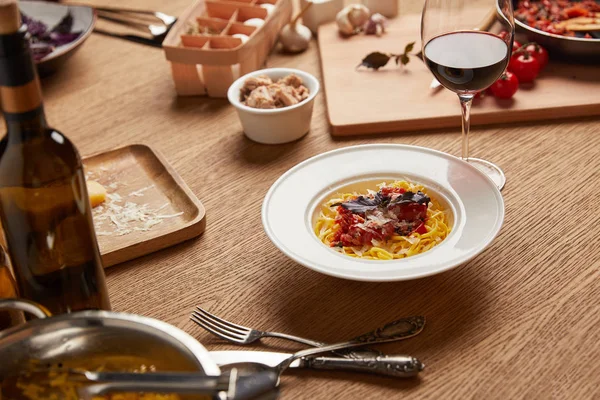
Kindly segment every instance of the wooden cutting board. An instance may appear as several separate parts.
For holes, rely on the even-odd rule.
[[[355,68],[366,55],[374,51],[401,53],[408,42],[417,41],[414,53],[419,52],[420,24],[420,15],[403,15],[391,21],[388,32],[381,37],[361,35],[345,38],[339,36],[335,22],[319,27],[318,38],[328,115],[333,135],[340,136],[451,127],[461,127],[460,108],[456,94],[445,89],[431,90],[429,86],[434,76],[419,58],[413,56],[408,66],[398,67],[392,61],[379,71]],[[577,65],[561,64],[551,61],[534,83],[520,86],[519,90],[512,99],[502,100],[489,96],[475,101],[472,108],[472,125],[550,119],[594,115],[600,115],[600,67],[593,65]]]

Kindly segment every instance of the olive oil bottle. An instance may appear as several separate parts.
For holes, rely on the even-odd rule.
[[[7,134],[0,143],[0,218],[5,235],[15,278],[20,296],[41,303],[54,314],[91,309],[110,309],[103,268],[96,239],[81,159],[74,145],[61,133],[49,127],[46,121],[42,102],[40,85],[30,51],[25,27],[21,25],[17,0],[0,0],[0,102],[7,128]]]

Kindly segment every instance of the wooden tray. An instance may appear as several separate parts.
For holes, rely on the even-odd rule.
[[[87,157],[83,160],[87,178],[101,183],[107,190],[109,198],[103,205],[93,210],[97,236],[105,268],[110,266],[148,254],[200,235],[205,229],[205,210],[202,204],[162,156],[147,146],[138,144]],[[121,225],[120,229],[109,217],[111,201],[120,208],[130,203],[137,205],[129,208],[139,211],[131,216],[140,216],[139,209],[147,211],[141,213],[147,221],[131,221],[123,224],[123,217],[115,218]]]
[[[176,91],[180,95],[207,95],[211,97],[226,97],[227,89],[239,77],[262,67],[277,39],[280,31],[290,20],[292,12],[292,0],[197,0],[180,17],[163,42],[163,46],[167,60],[171,62],[171,69]],[[211,34],[186,35],[187,27],[192,23],[204,28],[210,28]],[[264,24],[258,28],[243,23],[254,18],[264,19]],[[266,3],[275,7],[270,15],[265,8],[260,6]],[[243,42],[236,34],[242,34],[248,36],[247,42]]]
[[[450,127],[461,127],[460,106],[456,95],[445,89],[434,91],[429,89],[433,76],[421,60],[413,56],[408,65],[402,68],[398,67],[392,62],[378,71],[355,69],[364,56],[374,51],[400,53],[408,42],[417,41],[414,53],[419,52],[420,24],[420,15],[405,15],[390,21],[389,31],[381,37],[360,35],[349,38],[340,37],[335,23],[323,25],[319,28],[318,38],[327,108],[333,135],[340,136]],[[473,125],[549,119],[593,115],[600,115],[600,68],[596,66],[558,64],[552,61],[533,84],[522,86],[512,100],[499,100],[490,96],[474,102],[472,109],[472,121]]]

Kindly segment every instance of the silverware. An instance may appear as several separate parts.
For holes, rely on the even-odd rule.
[[[54,387],[51,382],[56,373],[65,374],[65,379],[69,382],[85,383],[76,389],[80,398],[89,399],[109,393],[122,392],[140,392],[163,393],[194,394],[209,395],[214,398],[234,400],[251,399],[263,393],[271,391],[277,387],[277,375],[271,371],[261,371],[255,374],[240,376],[236,369],[218,376],[209,376],[196,372],[152,372],[143,374],[126,372],[97,372],[80,369],[67,369],[51,365],[49,367],[23,371],[27,380],[38,384],[42,384],[50,390]]]
[[[176,17],[160,12],[122,8],[94,7],[99,18],[133,28],[150,34],[150,37],[117,33],[98,28],[94,28],[94,32],[139,43],[156,47],[161,47],[163,41],[170,30],[177,21]],[[151,20],[156,23],[148,23],[147,20]]]
[[[209,312],[199,307],[196,307],[197,311],[192,312],[191,320],[209,332],[223,339],[239,344],[249,344],[255,342],[264,337],[273,337],[285,339],[315,347],[322,347],[327,345],[325,343],[287,334],[276,332],[263,331],[232,323]],[[421,316],[412,316],[391,322],[381,327],[352,339],[351,342],[355,342],[366,343],[367,340],[377,338],[394,337],[394,340],[403,340],[417,335],[423,330],[425,323],[425,317]],[[335,352],[343,357],[356,358],[365,356],[374,357],[381,355],[379,351],[371,349],[363,349],[359,352],[351,351]]]
[[[344,370],[365,373],[371,373],[379,375],[400,378],[410,377],[414,375],[415,371],[407,370],[403,368],[411,363],[412,357],[399,355],[397,356],[381,356],[356,358],[330,357],[317,357],[319,356],[306,357],[293,361],[288,368],[304,368],[322,370]],[[292,354],[288,353],[257,351],[210,351],[210,357],[221,367],[244,362],[249,362],[262,364],[273,367],[292,356]]]
[[[98,7],[92,7],[96,10],[100,12],[109,13],[132,14],[142,18],[146,17],[153,18],[160,20],[164,25],[171,26],[176,22],[177,18],[173,16],[160,12],[151,11],[147,10],[140,10],[125,8]]]
[[[268,371],[273,372],[280,378],[282,373],[295,361],[301,359],[318,354],[360,346],[364,343],[374,344],[379,343],[384,343],[396,340],[398,339],[392,336],[385,338],[378,338],[370,336],[363,341],[349,341],[312,349],[303,350],[295,353],[274,366],[264,364],[255,362],[242,362],[225,365],[221,369],[236,369],[241,374],[264,372]],[[417,375],[424,369],[424,365],[416,358],[408,356],[400,356],[393,367],[381,366],[381,370],[389,370],[391,376],[413,377]],[[342,366],[346,369],[357,370],[362,368],[357,364],[343,363],[343,361],[353,361],[351,360],[338,359],[334,365],[329,364],[332,368],[327,369],[337,369]],[[373,360],[364,360],[358,359],[357,363],[366,363],[373,362]],[[392,369],[396,369],[398,373],[394,375]]]
[[[278,384],[278,375],[273,371],[266,370],[243,376],[238,376],[237,369],[232,369],[229,373],[218,376],[206,376],[196,373],[174,372],[152,373],[143,374],[135,373],[103,372],[91,372],[87,371],[82,373],[88,381],[99,382],[91,385],[84,385],[77,389],[79,395],[85,399],[89,399],[112,392],[139,392],[162,393],[195,394],[211,395],[215,398],[231,400],[242,400],[253,399],[260,395],[274,390]]]

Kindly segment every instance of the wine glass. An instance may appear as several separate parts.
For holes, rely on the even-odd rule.
[[[421,27],[422,53],[426,64],[438,81],[445,87],[458,95],[462,111],[462,151],[461,158],[488,175],[501,191],[506,181],[503,171],[496,165],[486,160],[469,157],[468,135],[470,128],[470,110],[473,98],[479,92],[488,88],[502,75],[508,65],[512,49],[514,30],[512,0],[426,0],[422,16]]]

